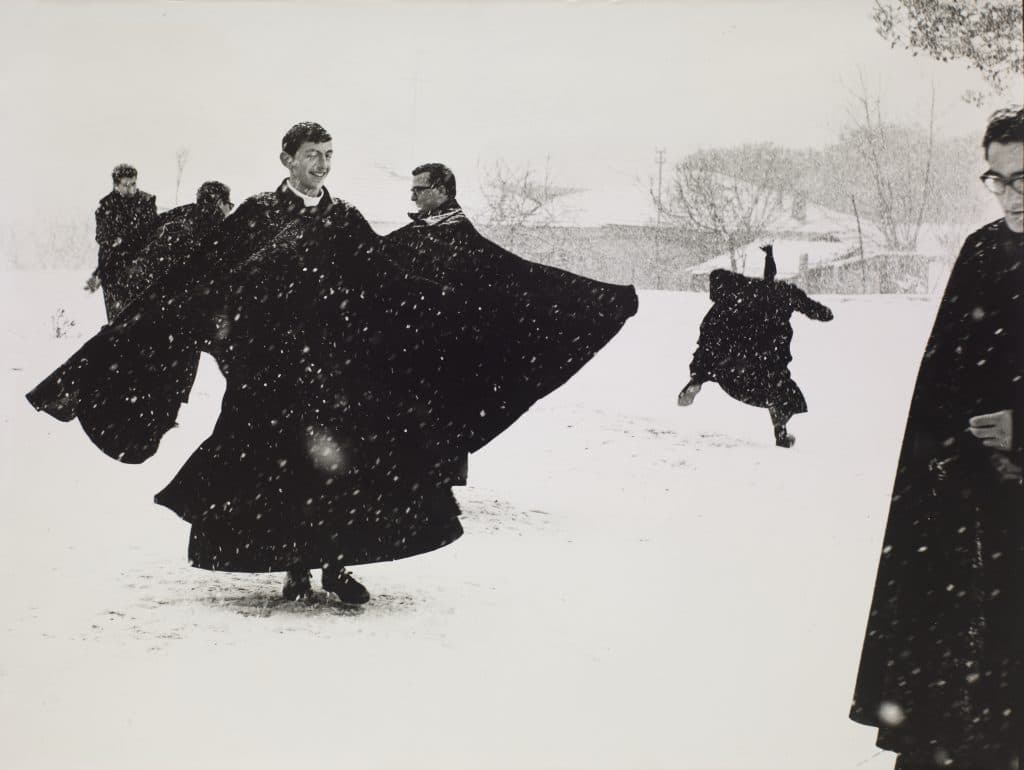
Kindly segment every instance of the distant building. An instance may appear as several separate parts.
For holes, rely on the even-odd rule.
[[[715,269],[732,269],[750,276],[762,276],[764,258],[759,247],[766,243],[773,243],[779,279],[792,282],[811,293],[855,294],[860,293],[931,293],[944,281],[960,243],[970,227],[957,225],[922,225],[915,251],[899,252],[886,248],[874,223],[862,219],[859,224],[854,216],[803,202],[789,215],[778,220],[764,236],[741,247],[735,254],[735,269],[730,253],[721,253],[687,270],[689,290],[708,291],[709,274]]]

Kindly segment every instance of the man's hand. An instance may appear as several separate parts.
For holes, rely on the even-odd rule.
[[[99,278],[94,274],[89,277],[83,288],[88,292],[93,293],[99,288],[101,284]]]
[[[1020,484],[1024,480],[1024,470],[1018,465],[1011,460],[1009,455],[998,452],[992,454],[991,459],[992,465],[1003,480],[1008,481],[1015,481]]]
[[[985,446],[1003,451],[1009,451],[1013,444],[1013,411],[1008,409],[993,413],[974,416],[969,419],[969,432]]]

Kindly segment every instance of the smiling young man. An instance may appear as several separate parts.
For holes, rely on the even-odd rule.
[[[235,425],[224,412],[214,435],[195,453],[166,488],[157,494],[155,499],[193,524],[188,553],[193,566],[214,570],[241,571],[287,571],[283,594],[291,600],[310,593],[310,566],[322,566],[320,555],[312,559],[299,542],[304,535],[289,531],[287,524],[279,521],[262,528],[259,513],[250,521],[242,507],[249,490],[231,488],[230,477],[210,483],[211,469],[222,464],[224,447],[237,444],[246,446],[237,454],[250,458],[276,444],[269,436],[264,447],[247,434],[250,428],[264,429],[239,419]],[[236,261],[250,259],[271,244],[284,251],[330,220],[341,232],[349,225],[369,237],[375,237],[357,209],[331,196],[323,184],[331,169],[333,150],[331,135],[318,123],[304,122],[293,125],[283,136],[279,160],[289,173],[275,191],[261,193],[245,200],[225,224],[218,253],[221,260]],[[324,589],[334,591],[346,603],[361,604],[370,598],[364,587],[353,579],[338,560],[324,571]],[[233,356],[225,349],[217,358],[230,383],[245,391],[259,378],[260,361],[249,356]],[[236,311],[221,312],[217,338],[232,340],[232,325],[245,310],[244,297]],[[233,474],[237,479],[251,475],[248,468],[237,468]],[[276,429],[279,420],[271,418],[270,422]],[[244,339],[230,346],[244,346]],[[274,351],[266,351],[272,360]]]
[[[370,594],[345,568],[421,554],[451,543],[462,534],[458,506],[448,485],[435,481],[435,454],[424,449],[420,418],[415,414],[420,377],[407,360],[423,342],[418,332],[426,324],[429,286],[408,278],[380,255],[380,239],[355,207],[331,196],[324,186],[333,155],[331,136],[317,123],[299,123],[284,134],[280,158],[289,175],[275,191],[248,198],[224,224],[218,248],[207,260],[213,267],[211,280],[190,290],[185,301],[193,316],[216,319],[216,326],[199,331],[228,381],[219,420],[211,435],[155,499],[192,524],[188,555],[192,565],[203,569],[248,572],[286,571],[283,596],[291,600],[311,594],[311,569],[322,568],[322,587],[348,604],[366,604]]]
[[[898,753],[897,770],[930,770],[943,767],[1019,770],[1024,742],[1024,686],[1022,679],[1024,604],[1021,575],[1024,568],[1024,297],[1024,110],[1002,110],[991,117],[982,143],[989,167],[981,180],[996,197],[1004,216],[968,236],[952,271],[921,363],[905,429],[851,712],[853,720],[878,728],[877,746]]]

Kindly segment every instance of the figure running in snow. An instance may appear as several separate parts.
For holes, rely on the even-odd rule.
[[[691,405],[705,382],[714,381],[731,397],[747,404],[768,409],[774,429],[776,446],[786,448],[793,447],[796,438],[786,430],[792,415],[807,412],[807,405],[801,390],[792,379],[788,366],[792,358],[790,347],[793,334],[790,319],[793,312],[801,312],[813,320],[830,321],[834,316],[829,308],[811,299],[798,287],[775,279],[776,270],[772,245],[763,246],[765,261],[763,280],[747,277],[721,268],[710,273],[710,295],[713,305],[701,323],[698,344],[690,365],[690,380],[678,396],[678,405]]]

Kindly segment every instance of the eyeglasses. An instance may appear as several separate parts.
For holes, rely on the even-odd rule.
[[[1015,175],[1008,179],[994,172],[988,172],[980,177],[980,179],[988,190],[994,194],[998,195],[1003,193],[1007,187],[1020,194],[1024,194],[1024,174]]]
[[[433,189],[435,185],[424,185],[420,186],[414,186],[410,188],[412,193],[415,195],[417,195],[421,192],[428,189]]]

